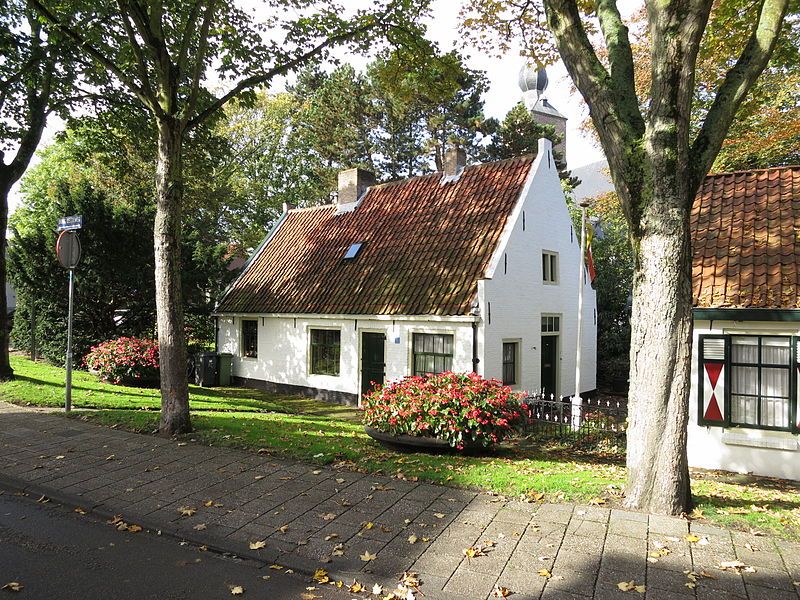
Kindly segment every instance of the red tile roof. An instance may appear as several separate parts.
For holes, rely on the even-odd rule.
[[[800,172],[800,165],[707,176],[695,199],[690,221],[693,240],[693,303],[698,308],[800,308]]]
[[[533,160],[527,157],[467,167],[457,180],[443,185],[441,173],[371,187],[356,210],[338,215],[336,205],[291,210],[270,240],[228,292],[217,309],[220,313],[359,314],[406,315],[467,315],[477,291],[477,281],[483,277],[507,221],[521,193]],[[359,242],[365,243],[355,260],[342,260],[351,244]]]

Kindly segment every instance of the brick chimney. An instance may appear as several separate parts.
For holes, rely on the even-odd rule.
[[[447,149],[444,156],[443,172],[444,178],[457,178],[465,168],[467,156],[464,149],[456,145]]]
[[[367,190],[371,186],[375,185],[376,181],[375,175],[371,172],[360,168],[353,168],[339,172],[338,177],[338,198],[337,203],[340,207],[355,204]]]

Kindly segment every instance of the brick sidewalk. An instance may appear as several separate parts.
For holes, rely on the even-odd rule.
[[[733,598],[797,600],[800,580],[800,544],[740,533],[671,518],[572,504],[526,504],[462,490],[326,468],[233,450],[172,441],[100,427],[45,411],[22,408],[0,402],[0,482],[106,515],[121,514],[126,521],[210,547],[310,574],[320,567],[348,583],[354,578],[370,588],[377,582],[392,590],[399,574],[408,569],[419,574],[424,599],[485,599],[497,584],[513,592],[512,600],[593,598],[712,599]],[[645,594],[620,591],[617,584],[626,580],[647,586]],[[720,562],[740,560],[750,568],[741,573],[719,569]],[[463,549],[484,545],[486,554],[467,559]],[[266,548],[252,551],[248,543],[265,539]],[[181,506],[197,509],[192,516],[180,516]],[[691,532],[702,540],[692,544],[683,538]],[[377,557],[367,563],[360,559],[366,552]],[[660,557],[647,556],[661,549]]]

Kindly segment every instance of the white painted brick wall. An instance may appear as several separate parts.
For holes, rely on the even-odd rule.
[[[800,329],[795,322],[763,322],[701,321],[694,321],[691,390],[689,408],[688,443],[689,466],[800,480],[800,448],[798,435],[786,432],[759,430],[738,427],[730,428],[699,426],[698,421],[698,361],[699,335],[704,334],[749,334],[800,335]],[[785,449],[757,447],[762,444],[782,445]]]
[[[360,393],[360,341],[362,332],[378,332],[386,334],[386,380],[399,379],[410,374],[412,369],[411,341],[413,333],[442,333],[454,335],[453,370],[458,371],[471,371],[472,351],[472,328],[470,323],[445,321],[362,318],[347,318],[258,316],[258,358],[242,357],[240,342],[242,317],[222,316],[219,321],[219,351],[233,353],[233,376],[356,394]],[[317,375],[309,373],[310,328],[337,329],[341,331],[340,372],[338,376]]]
[[[574,394],[580,242],[578,233],[574,232],[554,162],[551,157],[548,164],[549,142],[541,144],[532,172],[532,180],[505,247],[499,257],[493,278],[485,282],[481,302],[481,312],[485,347],[482,362],[483,375],[502,379],[502,340],[521,339],[521,379],[517,388],[529,391],[541,389],[541,315],[560,315],[559,355],[559,394],[566,397]],[[584,293],[581,393],[596,388],[596,295],[586,278]],[[558,285],[543,283],[542,250],[558,252]]]

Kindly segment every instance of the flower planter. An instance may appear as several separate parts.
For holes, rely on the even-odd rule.
[[[365,425],[364,429],[367,435],[378,441],[395,449],[400,448],[412,451],[421,451],[435,453],[457,452],[462,453],[476,453],[490,450],[477,443],[470,440],[465,440],[463,450],[452,447],[447,441],[432,437],[414,436],[401,434],[396,435],[381,431]]]

